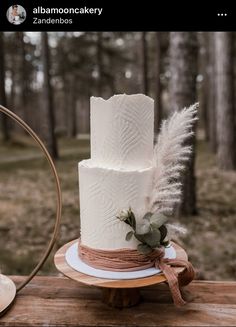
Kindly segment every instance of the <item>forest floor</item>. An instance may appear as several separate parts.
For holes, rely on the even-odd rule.
[[[0,144],[0,270],[6,274],[28,274],[40,259],[49,241],[53,231],[55,220],[55,192],[53,178],[47,163],[37,148],[31,142],[29,138],[23,137],[6,145]],[[181,217],[178,222],[187,228],[187,234],[177,239],[187,251],[192,262],[199,272],[198,277],[202,279],[221,280],[235,280],[236,266],[236,244],[235,240],[236,226],[236,172],[222,172],[217,169],[215,156],[211,154],[206,143],[198,140],[197,148],[196,167],[198,206],[198,215],[189,217]],[[53,256],[57,248],[70,240],[77,238],[79,234],[79,199],[77,165],[78,161],[89,157],[89,140],[74,140],[64,139],[59,141],[59,146],[61,157],[56,163],[57,168],[61,182],[63,198],[63,212],[59,239],[53,252],[42,269],[41,274],[58,274],[53,263]]]

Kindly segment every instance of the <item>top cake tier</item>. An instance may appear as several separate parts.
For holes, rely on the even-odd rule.
[[[146,168],[152,166],[154,131],[154,101],[149,97],[141,94],[129,95],[122,94],[113,96],[107,100],[97,97],[91,97],[90,101],[91,115],[90,113],[91,123],[91,161],[94,165],[107,168],[130,170]]]

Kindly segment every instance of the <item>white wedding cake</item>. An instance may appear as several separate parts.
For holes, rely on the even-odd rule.
[[[138,223],[148,210],[149,198],[152,186],[153,174],[154,109],[154,101],[149,97],[141,94],[131,95],[114,95],[108,101],[101,98],[91,97],[91,110],[90,114],[91,124],[91,159],[79,162],[80,215],[81,227],[81,243],[91,248],[109,250],[125,248],[137,249],[138,241],[134,237],[129,241],[125,241],[125,235],[131,228],[116,217],[123,210],[128,210],[131,206]]]

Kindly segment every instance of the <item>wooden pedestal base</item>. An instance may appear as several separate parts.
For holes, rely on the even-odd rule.
[[[122,308],[134,306],[140,302],[140,288],[164,282],[167,280],[163,274],[159,274],[148,277],[135,279],[125,280],[114,280],[90,276],[79,272],[70,267],[67,262],[65,257],[67,249],[74,243],[79,241],[77,239],[66,244],[58,250],[54,257],[55,267],[66,276],[80,283],[101,288],[102,292],[102,301],[108,305],[113,307]],[[176,251],[177,258],[184,260],[187,260],[187,254],[181,247],[176,244],[172,242],[172,244]],[[177,273],[181,272],[185,268],[175,268]]]
[[[117,308],[125,308],[137,305],[140,301],[141,299],[140,292],[138,288],[134,288],[130,289],[131,288],[123,288],[119,289],[115,288],[103,288],[102,291],[102,301],[109,306]]]

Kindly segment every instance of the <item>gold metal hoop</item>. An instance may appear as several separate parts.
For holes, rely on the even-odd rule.
[[[34,140],[41,149],[49,164],[53,175],[55,180],[56,192],[57,196],[56,215],[56,220],[54,229],[52,237],[48,246],[39,262],[33,270],[29,275],[22,283],[17,286],[17,293],[28,284],[31,280],[37,273],[43,265],[48,257],[54,245],[57,238],[58,233],[60,224],[62,207],[62,199],[60,183],[58,175],[55,166],[51,157],[43,143],[34,131],[19,117],[14,113],[8,109],[0,105],[0,112],[5,114],[11,118],[21,126]]]

